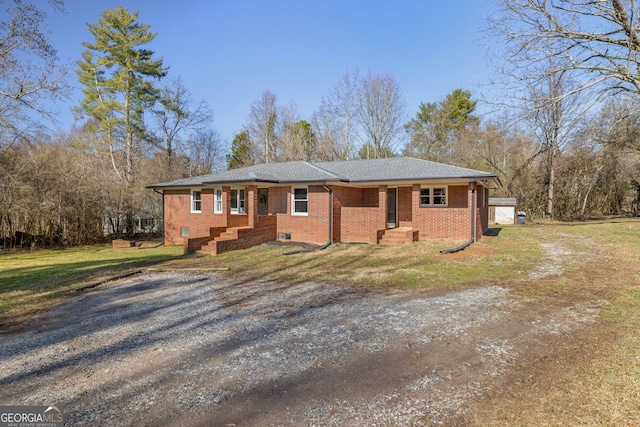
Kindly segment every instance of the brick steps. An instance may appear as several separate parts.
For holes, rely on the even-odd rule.
[[[216,255],[221,253],[239,249],[246,249],[276,239],[276,217],[265,217],[260,220],[259,224],[255,227],[248,226],[232,227],[220,232],[216,237],[210,240],[194,252],[206,254]]]
[[[219,247],[222,246],[222,242],[230,242],[237,241],[241,234],[241,230],[252,230],[252,227],[233,227],[226,230],[205,245],[200,248],[197,252],[215,255],[221,252]]]
[[[386,245],[401,245],[410,244],[418,240],[418,235],[419,231],[410,228],[400,227],[397,228],[386,230],[379,242],[379,244]]]

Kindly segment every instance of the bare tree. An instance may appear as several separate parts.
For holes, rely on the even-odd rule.
[[[357,120],[361,127],[366,146],[371,146],[373,150],[373,158],[379,158],[386,154],[394,152],[404,133],[405,113],[405,106],[402,98],[399,84],[391,74],[382,75],[370,73],[359,81],[358,90],[358,113]]]
[[[276,160],[277,148],[278,126],[281,113],[281,109],[277,104],[277,96],[269,90],[265,90],[261,96],[253,102],[250,108],[250,113],[247,126],[249,133],[255,142],[259,143],[262,148],[262,158],[265,164]],[[254,147],[256,150],[260,147]]]
[[[346,160],[350,158],[348,147],[341,145],[341,141],[342,131],[339,122],[325,110],[321,108],[313,113],[311,121],[313,131],[316,136],[317,146],[317,160],[322,161]]]
[[[500,12],[490,20],[490,29],[497,38],[504,42],[505,50],[500,53],[501,64],[500,70],[506,78],[507,93],[512,105],[521,108],[541,147],[540,153],[546,154],[546,172],[545,185],[547,189],[545,214],[549,219],[554,217],[555,184],[557,177],[556,159],[564,144],[568,142],[579,121],[601,96],[611,95],[630,90],[638,92],[639,86],[621,72],[621,67],[627,67],[635,54],[628,43],[635,36],[624,28],[637,18],[626,16],[621,0],[601,1],[575,0],[499,0]]]
[[[557,166],[559,174],[556,184],[557,195],[555,209],[563,218],[581,218],[597,215],[610,215],[633,209],[629,185],[637,175],[639,165],[637,157],[630,155],[628,151],[619,149],[612,145],[602,143],[602,138],[609,139],[607,118],[603,118],[607,113],[598,112],[581,126],[579,131],[580,137],[574,139],[558,159]]]
[[[597,117],[601,123],[600,128],[602,129],[600,139],[601,143],[623,151],[630,150],[640,153],[640,99],[629,95],[611,98],[603,107]]]
[[[10,147],[0,153],[0,163],[8,157],[11,161],[6,163],[0,170],[0,234],[0,246],[26,248],[40,246],[76,245],[94,242],[102,238],[101,222],[102,200],[100,196],[100,190],[103,184],[97,177],[98,171],[86,162],[85,151],[68,144],[65,136],[58,136],[53,141],[43,134],[36,134],[29,140],[22,138]]]
[[[186,143],[185,152],[187,156],[189,169],[188,172],[189,176],[195,176],[214,172],[224,170],[226,165],[224,149],[218,133],[212,129],[202,129],[192,134]]]
[[[605,1],[581,0],[498,0],[501,8],[497,14],[490,19],[490,31],[505,47],[505,51],[500,53],[504,73],[513,77],[512,82],[516,84],[526,75],[529,81],[534,78],[544,80],[548,74],[555,75],[567,72],[572,73],[572,80],[580,83],[571,90],[563,92],[560,96],[565,97],[580,91],[593,90],[599,96],[607,94],[614,95],[624,92],[640,93],[640,20],[640,11],[635,0],[609,0]],[[554,69],[541,68],[536,65],[549,59],[553,59]]]
[[[160,89],[160,97],[158,101],[158,107],[152,110],[155,120],[157,128],[163,140],[166,153],[168,158],[173,156],[182,135],[191,131],[198,131],[204,128],[211,123],[213,115],[211,110],[205,100],[194,101],[191,91],[185,87],[180,77],[172,80]]]
[[[320,107],[314,114],[312,121],[314,125],[315,131],[318,135],[324,159],[329,160],[339,159],[346,160],[355,152],[355,147],[359,137],[358,132],[357,120],[359,106],[358,99],[358,85],[359,77],[357,72],[352,73],[346,72],[342,77],[322,100]]]
[[[26,1],[15,0],[7,2],[0,24],[0,144],[13,141],[32,127],[28,115],[28,110],[52,117],[43,104],[43,99],[56,99],[67,94],[68,84],[66,79],[67,69],[59,65],[56,51],[47,39],[45,26],[46,14],[37,6]],[[62,0],[52,0],[48,2],[54,10],[61,11],[65,9]]]
[[[549,219],[554,217],[554,188],[556,177],[556,158],[562,145],[567,139],[570,128],[566,123],[568,116],[566,107],[569,103],[569,98],[562,97],[567,87],[563,79],[565,73],[550,74],[542,87],[536,86],[530,87],[532,103],[529,113],[533,128],[537,135],[543,151],[547,154],[547,166],[548,170],[546,215]]]
[[[461,143],[467,147],[463,151],[468,153],[465,157],[477,158],[476,163],[463,158],[458,165],[475,169],[492,171],[499,177],[503,185],[502,189],[498,189],[494,194],[498,197],[517,197],[523,206],[527,206],[532,189],[528,180],[528,176],[540,151],[539,145],[535,142],[534,137],[527,132],[520,126],[512,126],[513,119],[506,114],[492,119],[483,126],[474,127],[462,135]]]

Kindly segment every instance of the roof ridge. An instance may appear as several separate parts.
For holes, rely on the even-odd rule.
[[[303,163],[310,167],[330,176],[331,178],[341,180],[345,180],[345,178],[341,176],[335,174],[329,171],[311,163],[306,161],[302,161],[302,163]]]

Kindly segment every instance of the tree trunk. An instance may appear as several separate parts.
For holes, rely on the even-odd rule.
[[[125,176],[127,183],[131,183],[133,179],[132,178],[133,167],[132,163],[133,149],[133,131],[131,123],[131,119],[129,106],[130,102],[130,95],[128,92],[125,97],[125,124],[126,130],[125,145],[126,167]]]
[[[604,164],[598,168],[591,181],[588,189],[584,197],[581,208],[580,215],[584,216],[588,199],[588,198],[594,187],[598,179],[598,178],[600,171],[604,168]]]
[[[555,141],[552,145],[549,157],[549,178],[547,198],[547,203],[546,214],[549,219],[553,219],[553,209],[554,195],[555,173],[555,167],[554,163],[555,155]]]

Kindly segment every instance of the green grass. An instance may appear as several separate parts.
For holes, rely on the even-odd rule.
[[[561,301],[570,304],[580,301],[606,300],[598,323],[591,325],[578,340],[572,340],[558,344],[553,358],[530,365],[533,382],[514,386],[508,384],[493,398],[479,406],[470,425],[537,426],[558,426],[569,425],[592,426],[640,426],[640,309],[640,221],[636,219],[559,224],[523,228],[523,232],[536,233],[541,241],[558,241],[586,259],[575,259],[560,279],[555,277],[525,283],[515,291],[520,295],[535,296],[538,304],[555,304]]]
[[[267,280],[297,283],[308,281],[320,281],[341,285],[385,286],[411,288],[460,288],[479,281],[503,281],[523,277],[539,263],[544,253],[539,244],[539,233],[517,228],[507,228],[498,230],[499,236],[493,239],[485,238],[460,253],[444,255],[438,252],[442,249],[458,246],[461,242],[443,240],[402,246],[391,246],[356,244],[335,244],[321,251],[282,256],[284,252],[293,248],[264,245],[245,250],[225,253],[213,257],[205,256],[193,256],[171,263],[177,267],[205,265],[210,267],[229,268],[228,274],[246,281]]]
[[[336,284],[412,288],[457,289],[481,283],[512,283],[527,278],[530,272],[545,261],[546,253],[540,243],[561,240],[577,253],[588,252],[594,244],[615,247],[629,258],[640,254],[630,253],[640,233],[640,221],[605,222],[600,224],[584,223],[495,227],[492,231],[495,237],[482,239],[463,251],[455,254],[441,255],[438,250],[455,246],[461,243],[444,240],[397,246],[333,244],[323,251],[282,256],[289,248],[264,245],[245,250],[229,252],[214,257],[204,256],[181,256],[182,247],[163,247],[151,249],[113,249],[109,246],[98,246],[61,250],[44,250],[0,255],[0,317],[18,313],[28,313],[45,307],[47,303],[58,301],[78,286],[102,275],[170,260],[169,265],[176,268],[191,267],[218,267],[229,268],[228,274],[245,281],[270,280],[297,283],[308,281],[321,281]],[[572,284],[556,283],[546,289],[533,287],[518,289],[525,295],[546,297],[547,292],[571,292]],[[565,270],[578,270],[583,267],[579,262],[565,266]]]
[[[16,252],[0,255],[0,317],[18,317],[36,312],[60,300],[70,293],[79,285],[99,277],[174,259],[182,253],[182,247],[164,247],[144,249],[131,248],[123,249],[113,249],[109,245],[95,246],[58,250],[39,250],[27,252]]]

